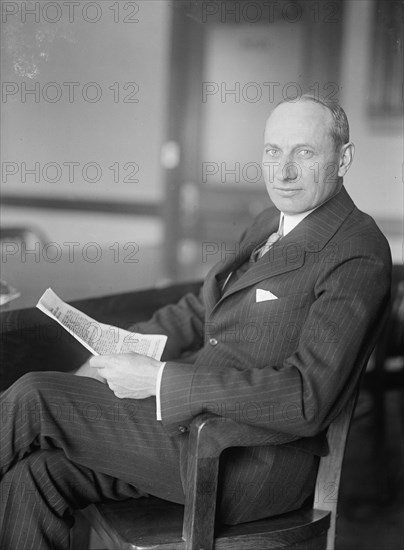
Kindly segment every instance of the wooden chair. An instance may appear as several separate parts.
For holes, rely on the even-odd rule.
[[[248,426],[207,413],[195,418],[191,425],[185,507],[153,497],[118,502],[112,501],[89,507],[82,512],[109,549],[212,550],[259,550],[280,548],[294,550],[334,550],[337,513],[337,500],[343,459],[348,432],[356,401],[357,391],[330,426],[327,435],[331,453],[320,460],[313,502],[299,510],[262,520],[233,526],[215,524],[215,513],[219,460],[220,453],[226,448],[234,446],[253,446],[262,445],[264,436]]]

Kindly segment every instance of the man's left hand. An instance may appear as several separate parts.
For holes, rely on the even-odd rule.
[[[124,354],[102,355],[92,357],[89,361],[90,366],[95,369],[98,369],[98,373],[104,378],[110,388],[118,398],[122,398],[143,399],[151,396],[156,395],[156,389],[157,375],[162,362],[146,356],[135,353]]]

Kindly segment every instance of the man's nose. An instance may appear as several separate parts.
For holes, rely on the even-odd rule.
[[[293,181],[297,179],[299,174],[298,168],[295,162],[288,162],[284,164],[284,165],[279,167],[278,174],[278,178],[283,181]]]

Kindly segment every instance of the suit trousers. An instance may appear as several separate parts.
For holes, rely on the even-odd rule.
[[[118,399],[106,385],[94,379],[57,372],[37,372],[24,375],[1,396],[1,523],[0,546],[3,550],[68,550],[70,542],[70,529],[74,522],[73,511],[105,499],[137,498],[149,494],[174,502],[183,503],[184,499],[180,468],[180,454],[181,438],[188,438],[187,433],[172,437],[167,434],[161,422],[156,421],[155,398],[142,400]],[[243,474],[248,452],[253,458],[255,450],[238,448],[224,454],[220,508],[225,522],[236,523],[252,519],[248,514],[249,504],[259,497],[259,491],[273,489],[274,501],[273,514],[299,507],[313,490],[317,461],[317,457],[290,447],[275,447],[272,468],[274,484],[271,488],[251,487]]]

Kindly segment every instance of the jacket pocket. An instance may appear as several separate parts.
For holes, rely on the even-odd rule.
[[[252,318],[264,315],[277,316],[293,310],[298,310],[304,307],[308,303],[309,295],[308,291],[303,293],[297,293],[271,300],[267,300],[259,302],[254,302],[249,306],[248,317]]]

